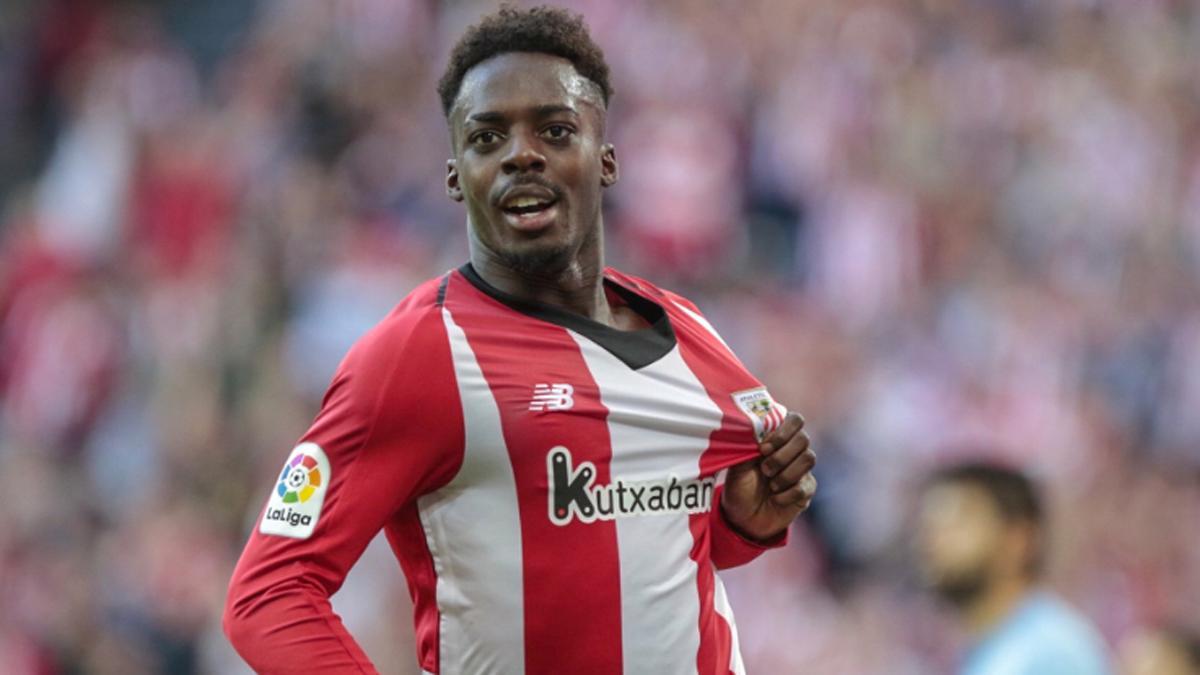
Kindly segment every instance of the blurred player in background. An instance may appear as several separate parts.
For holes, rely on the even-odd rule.
[[[233,576],[225,616],[225,628],[241,656],[262,672],[370,672],[374,668],[328,602],[371,539],[384,530],[405,572],[414,601],[418,662],[430,673],[742,673],[736,626],[715,569],[740,565],[785,542],[789,524],[813,499],[815,458],[799,417],[775,403],[688,300],[604,266],[601,192],[619,178],[616,153],[604,136],[610,89],[607,64],[579,18],[559,9],[503,10],[470,29],[454,49],[439,88],[454,151],[444,180],[449,197],[466,205],[471,261],[420,286],[354,347],[337,372],[316,420],[289,456]]]
[[[1120,651],[1121,675],[1200,675],[1200,637],[1185,629],[1177,627],[1150,629],[1139,631],[1122,642]]]
[[[952,607],[973,637],[973,645],[960,670],[965,675],[1104,675],[1110,672],[1107,655],[1101,637],[1085,619],[1056,595],[1038,584],[1046,549],[1047,532],[1041,499],[1031,480],[1016,471],[985,464],[962,464],[938,470],[926,482],[918,512],[918,556],[923,580]]]

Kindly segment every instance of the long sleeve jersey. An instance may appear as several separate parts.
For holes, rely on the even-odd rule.
[[[715,570],[743,564],[786,539],[786,533],[767,543],[747,541],[730,528],[720,509],[722,469],[758,456],[758,441],[783,422],[785,411],[739,361],[692,303],[643,280],[607,269],[605,290],[647,320],[648,328],[624,332],[552,306],[514,298],[491,286],[468,264],[417,288],[352,348],[335,375],[316,419],[287,458],[233,575],[224,617],[225,630],[246,662],[262,673],[371,673],[374,667],[331,608],[330,599],[374,535],[384,530],[412,593],[418,664],[428,673],[742,673],[734,618]]]

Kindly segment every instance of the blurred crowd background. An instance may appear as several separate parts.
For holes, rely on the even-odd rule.
[[[946,673],[964,639],[915,581],[910,543],[913,490],[926,470],[957,458],[993,457],[1022,466],[1048,487],[1054,520],[1049,583],[1094,620],[1115,653],[1139,630],[1200,620],[1200,7],[1172,0],[579,1],[566,4],[584,13],[615,74],[609,128],[623,171],[605,206],[610,263],[691,296],[780,400],[805,414],[820,452],[820,495],[786,549],[726,575],[750,673]],[[5,0],[0,11],[0,669],[12,674],[245,672],[220,632],[219,614],[231,569],[282,460],[312,418],[334,368],[349,345],[418,283],[466,260],[464,211],[443,195],[448,138],[433,87],[453,40],[494,3],[409,0]],[[384,673],[415,673],[409,601],[398,566],[376,541],[333,602]]]

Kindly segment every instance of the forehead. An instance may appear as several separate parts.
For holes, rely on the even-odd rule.
[[[998,514],[990,496],[984,489],[974,485],[949,482],[935,485],[929,488],[923,496],[920,514],[927,523],[941,523],[960,522],[964,520],[994,520],[998,518]]]
[[[578,73],[568,59],[546,54],[522,52],[514,52],[496,56],[479,63],[468,71],[463,79],[455,106],[455,118],[460,121],[472,114],[483,112],[496,112],[513,113],[550,105],[568,106],[581,112],[584,106],[597,106],[599,102],[594,85]]]

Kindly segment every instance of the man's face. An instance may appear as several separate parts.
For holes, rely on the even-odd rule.
[[[454,158],[448,162],[447,191],[450,198],[465,202],[475,242],[513,268],[527,273],[552,274],[566,269],[585,242],[599,240],[601,189],[616,182],[617,166],[613,147],[603,142],[605,113],[598,87],[578,74],[570,61],[546,54],[518,52],[496,56],[477,65],[466,74],[450,118]]]
[[[996,561],[1007,539],[1008,528],[987,492],[977,486],[947,483],[932,486],[922,497],[917,516],[917,554],[920,573],[925,584],[945,599],[958,604],[968,602],[988,585]]]

